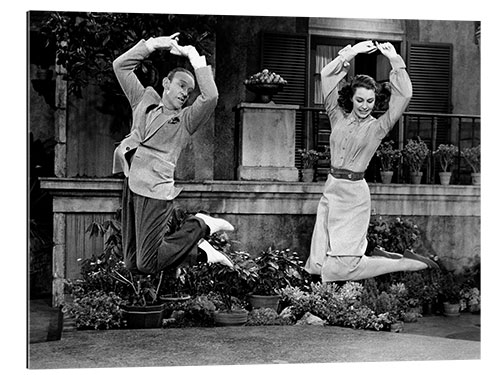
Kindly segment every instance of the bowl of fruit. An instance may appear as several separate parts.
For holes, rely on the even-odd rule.
[[[267,69],[263,69],[262,71],[255,74],[251,76],[243,82],[248,90],[256,94],[256,101],[262,103],[268,103],[272,100],[272,96],[282,90],[287,83],[288,82],[278,74],[273,72],[271,72]]]

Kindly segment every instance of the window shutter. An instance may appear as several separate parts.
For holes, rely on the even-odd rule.
[[[412,81],[413,89],[413,96],[409,105],[409,111],[441,113],[450,113],[450,97],[452,65],[452,44],[432,44],[410,43],[409,46],[408,71]]]
[[[443,113],[451,113],[452,48],[452,44],[432,44],[410,43],[408,51],[409,56],[408,61],[408,72],[412,81],[413,91],[413,95],[407,111],[414,112]],[[435,131],[436,141],[436,145],[450,142],[450,125],[448,119],[439,119]],[[420,131],[424,127],[430,128],[429,119],[418,124]],[[406,135],[411,136],[412,132],[410,128],[410,133]]]
[[[307,94],[309,85],[308,76],[309,36],[304,34],[271,33],[263,32],[262,38],[261,69],[265,68],[278,74],[284,78],[288,83],[281,92],[273,96],[273,101],[277,104],[290,104],[304,106],[307,104]],[[296,148],[304,148],[305,136],[305,115],[298,111],[296,119]],[[299,167],[301,163],[299,153],[295,153],[295,164]]]
[[[413,95],[407,110],[411,112],[444,113],[451,113],[452,45],[447,44],[408,43],[408,71],[413,85]],[[405,140],[419,135],[433,151],[440,144],[446,144],[451,142],[451,123],[449,118],[437,118],[434,123],[432,117],[424,117],[418,118],[411,116],[407,122]],[[428,166],[423,168],[427,170],[427,181],[431,182],[436,179],[436,175],[439,170],[437,163],[431,155]]]

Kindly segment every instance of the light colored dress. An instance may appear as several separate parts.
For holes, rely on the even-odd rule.
[[[371,203],[369,188],[365,180],[352,181],[336,178],[329,174],[318,206],[316,221],[312,237],[310,253],[305,268],[309,273],[321,275],[323,281],[353,280],[362,269],[364,255],[367,245],[366,237],[370,219]],[[401,116],[408,104],[412,95],[412,87],[403,59],[398,55],[390,60],[392,68],[390,75],[391,95],[388,111],[377,119],[370,116],[360,121],[352,112],[347,114],[338,105],[338,86],[347,73],[355,53],[351,47],[348,46],[339,52],[339,56],[324,67],[321,73],[323,94],[325,98],[325,106],[332,128],[330,139],[331,157],[331,167],[357,172],[364,172],[381,142]]]

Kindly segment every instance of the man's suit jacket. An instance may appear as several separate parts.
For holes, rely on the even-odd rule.
[[[113,173],[123,172],[129,179],[129,187],[135,193],[155,199],[170,200],[176,197],[181,190],[174,186],[174,173],[176,164],[181,151],[186,145],[191,135],[210,118],[217,104],[218,92],[214,81],[211,66],[206,66],[195,69],[195,74],[200,91],[199,95],[191,106],[177,110],[167,110],[161,103],[161,96],[151,87],[143,87],[134,72],[134,68],[150,54],[146,46],[145,41],[141,39],[139,43],[119,57],[113,63],[113,67],[118,80],[131,105],[133,115],[131,132],[122,141],[114,152]],[[132,154],[130,166],[127,159]]]

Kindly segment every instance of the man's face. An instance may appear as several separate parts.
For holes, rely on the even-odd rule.
[[[163,83],[164,87],[164,91],[163,100],[168,109],[180,109],[184,104],[188,98],[190,93],[194,90],[195,86],[195,82],[192,76],[185,72],[180,71],[175,73],[170,82],[166,77]]]

